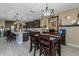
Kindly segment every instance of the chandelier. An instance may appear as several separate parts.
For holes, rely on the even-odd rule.
[[[14,20],[18,20],[19,18],[19,13],[16,13],[13,18]]]
[[[21,21],[21,18],[23,21],[23,16],[18,13],[15,13],[14,17],[13,15],[13,20],[20,21]]]
[[[48,9],[48,4],[46,2],[46,5],[45,10],[42,10],[42,16],[53,16],[54,14],[54,9]]]

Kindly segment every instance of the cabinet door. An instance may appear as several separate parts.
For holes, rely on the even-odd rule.
[[[35,28],[39,28],[40,26],[40,20],[36,20],[34,23]]]
[[[12,24],[13,26],[14,21],[5,21],[5,28],[10,28],[11,26]]]
[[[65,38],[65,36],[61,36],[60,41],[61,39],[61,44],[66,45]]]
[[[26,28],[39,28],[40,26],[40,20],[34,20],[36,21],[27,22],[26,24]]]

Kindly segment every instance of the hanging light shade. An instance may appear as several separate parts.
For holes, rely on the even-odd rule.
[[[42,10],[42,16],[53,16],[54,14],[54,9],[48,9],[48,4],[46,2],[46,6],[45,10]]]

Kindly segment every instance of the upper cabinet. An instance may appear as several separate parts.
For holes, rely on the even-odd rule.
[[[10,28],[11,26],[12,24],[13,26],[14,21],[5,21],[5,28]]]
[[[36,20],[34,21],[26,22],[26,28],[40,28],[40,20]]]

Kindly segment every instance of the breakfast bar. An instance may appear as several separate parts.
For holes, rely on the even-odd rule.
[[[29,32],[11,32],[16,35],[16,42],[20,45],[21,43],[22,45],[24,41],[26,38],[26,42],[29,38],[29,34],[28,36]],[[25,34],[27,35],[25,39],[24,37],[24,33]]]

